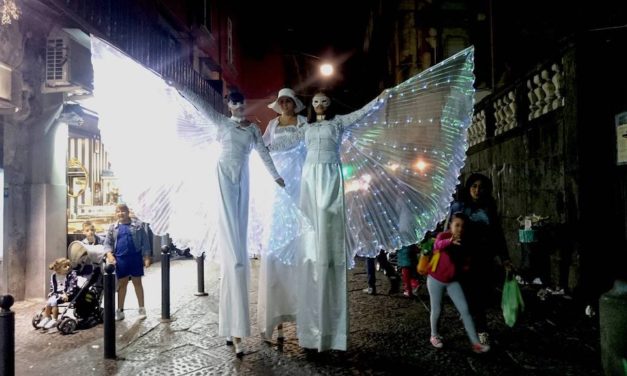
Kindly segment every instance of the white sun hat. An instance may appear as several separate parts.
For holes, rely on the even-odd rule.
[[[286,97],[292,99],[295,104],[294,112],[297,113],[301,111],[305,108],[304,104],[296,97],[295,93],[292,89],[288,88],[282,88],[279,92],[276,100],[267,106],[269,108],[280,114],[282,113],[281,109],[278,102],[279,98]]]

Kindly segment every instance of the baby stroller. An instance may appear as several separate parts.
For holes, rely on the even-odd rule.
[[[69,245],[68,252],[78,276],[80,289],[73,294],[70,301],[59,305],[60,313],[56,327],[61,334],[65,335],[73,333],[76,329],[87,329],[103,322],[103,309],[101,304],[103,295],[103,281],[102,264],[104,253],[101,245],[87,245],[75,240]],[[32,317],[32,326],[38,330],[38,325],[43,318],[43,310]]]

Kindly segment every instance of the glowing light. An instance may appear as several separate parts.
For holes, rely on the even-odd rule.
[[[415,165],[416,168],[421,172],[423,172],[427,167],[427,163],[422,160],[419,160]]]
[[[363,174],[359,179],[350,180],[352,181],[346,183],[345,188],[345,193],[357,191],[362,190],[362,191],[366,191],[369,189],[372,179],[371,175],[367,174]]]
[[[325,63],[320,66],[320,71],[323,76],[327,77],[331,76],[334,72],[334,69],[332,65],[328,63]]]
[[[342,167],[342,174],[344,178],[345,179],[349,179],[354,175],[355,171],[354,167],[352,165],[348,164],[344,164]]]

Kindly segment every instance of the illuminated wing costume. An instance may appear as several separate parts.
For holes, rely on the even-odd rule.
[[[385,90],[370,106],[366,113],[346,128],[340,151],[342,160],[345,192],[347,244],[351,255],[376,256],[380,249],[391,250],[420,242],[427,231],[434,229],[447,213],[460,172],[464,164],[467,147],[467,130],[471,122],[474,100],[473,47],[462,51],[391,89]]]
[[[254,254],[258,248],[269,249],[284,246],[309,227],[293,201],[273,180],[279,176],[272,176],[266,170],[274,170],[256,125],[245,128],[237,127],[232,120],[215,111],[192,93],[181,91],[165,82],[160,76],[149,70],[106,42],[96,37],[92,37],[92,61],[94,68],[94,105],[99,117],[99,128],[122,194],[122,199],[142,221],[150,223],[152,231],[158,235],[169,234],[174,244],[181,249],[189,248],[196,257],[205,252],[212,260],[221,257],[216,251],[223,223],[223,202],[233,195],[224,190],[234,191],[246,201],[248,194],[239,190],[248,190],[248,171],[242,170],[250,170],[250,197],[248,210],[240,207],[229,209],[228,215],[241,219],[242,214],[249,213],[247,234],[248,250]],[[272,206],[275,201],[282,203],[281,217],[274,222],[278,225],[285,224],[283,231],[270,238]],[[224,184],[224,177],[232,176],[237,186]],[[235,162],[233,166],[226,166],[225,158]],[[245,137],[238,145],[237,137]],[[226,147],[240,149],[226,151]]]
[[[346,253],[350,265],[355,255],[374,257],[381,249],[392,250],[420,242],[427,230],[432,230],[445,217],[465,159],[467,130],[471,121],[474,100],[473,49],[468,48],[391,89],[386,90],[363,108],[347,115],[338,116],[334,119],[309,125],[293,136],[310,148],[308,159],[317,159],[316,163],[333,163],[337,158],[337,150],[333,151],[333,142],[327,145],[319,145],[317,141],[321,136],[329,140],[337,139],[342,168],[341,178],[344,191],[343,203],[336,204],[344,207],[344,222]],[[336,176],[329,176],[329,184],[300,194],[301,208],[312,222],[315,232],[322,233],[325,227],[338,227],[338,223],[328,226],[329,221],[335,221],[342,213],[320,220],[306,208],[311,203],[303,202],[303,195],[315,196],[315,201],[327,200],[329,193],[324,191]],[[302,185],[324,172],[319,171],[308,177],[303,172]],[[295,255],[280,252],[278,257],[290,263]],[[282,163],[280,155],[275,155],[275,162]],[[283,140],[292,144],[296,140]],[[290,154],[289,159],[298,160]],[[320,131],[311,128],[325,129]]]
[[[363,108],[351,114],[337,117],[342,123],[340,152],[343,174],[347,255],[350,261],[354,255],[374,256],[382,249],[390,250],[416,243],[446,215],[464,161],[467,147],[466,134],[473,112],[473,48],[468,48],[391,89],[386,90]],[[108,150],[124,199],[140,218],[149,223],[156,234],[169,233],[178,247],[189,247],[195,255],[215,249],[216,219],[214,205],[219,193],[211,175],[219,155],[218,129],[229,121],[189,93],[182,93],[104,41],[92,37],[92,57],[95,73],[95,92],[103,141]],[[252,248],[261,247],[290,263],[294,256],[283,251],[294,247],[282,247],[310,229],[294,201],[284,190],[274,188],[273,179],[263,170],[258,182],[251,174],[251,204],[248,241]],[[303,146],[285,153],[285,161],[275,152],[276,165],[290,163],[290,159],[301,160],[293,153],[307,153]],[[250,170],[256,176],[255,158],[253,153]],[[304,131],[294,135],[304,141]],[[270,232],[268,224],[276,229]]]

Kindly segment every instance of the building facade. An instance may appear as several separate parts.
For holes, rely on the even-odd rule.
[[[392,1],[374,1],[363,47],[369,52],[369,66],[378,71],[379,82],[364,90],[374,92],[392,86],[442,60],[463,47],[475,45],[476,104],[473,122],[469,130],[467,160],[460,183],[472,173],[479,172],[491,178],[510,255],[517,265],[528,267],[529,251],[537,264],[534,274],[541,276],[546,287],[568,288],[588,303],[594,303],[602,291],[608,290],[614,277],[625,273],[618,265],[625,265],[627,226],[625,203],[625,164],[619,161],[625,147],[620,134],[621,124],[626,122],[625,71],[619,65],[618,52],[626,37],[624,25],[624,5],[595,6],[587,18],[580,9],[566,9],[557,4],[514,2],[509,9],[495,2],[442,1]],[[520,229],[524,227],[524,217],[532,214],[548,218],[532,244],[521,244]],[[608,260],[622,260],[617,264],[603,265]],[[598,235],[611,232],[611,239]]]
[[[109,164],[105,145],[100,142],[97,114],[90,111],[83,101],[91,95],[93,75],[90,60],[89,33],[103,38],[148,68],[201,97],[219,111],[224,111],[223,92],[239,86],[239,53],[236,33],[237,21],[226,2],[194,1],[192,9],[176,1],[139,0],[123,2],[108,0],[95,3],[80,1],[30,0],[16,3],[19,13],[0,26],[0,72],[2,92],[0,96],[0,133],[2,140],[3,216],[0,255],[0,292],[12,294],[16,299],[41,298],[47,294],[48,264],[56,258],[66,256],[69,241],[81,238],[80,224],[87,220],[94,222],[100,231],[113,221],[114,207],[123,193],[116,190],[114,167]]]

